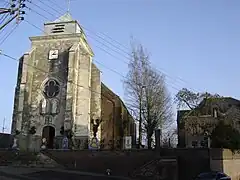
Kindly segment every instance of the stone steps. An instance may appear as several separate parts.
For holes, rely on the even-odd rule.
[[[35,167],[52,167],[50,168],[56,167],[60,167],[56,162],[47,156],[41,153],[36,153],[16,151],[7,151],[5,152],[0,152],[0,166],[5,166],[9,165],[12,166],[16,166]]]

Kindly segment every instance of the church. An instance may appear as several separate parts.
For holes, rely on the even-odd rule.
[[[68,141],[67,148],[82,149],[91,148],[94,139],[95,144],[94,148],[112,149],[119,148],[125,148],[124,143],[128,143],[128,148],[135,144],[136,140],[136,126],[132,117],[121,99],[102,82],[100,71],[93,61],[94,53],[87,41],[84,31],[77,21],[73,19],[68,12],[55,21],[44,24],[44,35],[38,36],[30,37],[31,45],[31,49],[22,56],[19,60],[17,83],[15,93],[12,127],[12,133],[18,140],[19,149],[29,149],[36,150],[40,149],[43,143],[46,143],[46,147],[50,149],[61,149],[63,145],[63,139],[67,137]]]

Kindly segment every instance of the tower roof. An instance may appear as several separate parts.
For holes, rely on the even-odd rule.
[[[54,21],[54,23],[65,22],[74,21],[74,20],[69,12],[66,13]]]

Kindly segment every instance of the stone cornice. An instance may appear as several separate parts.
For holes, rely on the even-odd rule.
[[[29,37],[30,40],[33,41],[49,40],[54,40],[58,39],[56,40],[62,39],[66,39],[66,40],[70,39],[74,39],[79,40],[81,37],[81,33],[77,33],[75,34],[69,34],[53,35],[39,36]]]

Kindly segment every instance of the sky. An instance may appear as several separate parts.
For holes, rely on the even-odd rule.
[[[103,82],[124,99],[125,96],[122,82],[124,79],[119,74],[125,76],[128,70],[127,63],[129,61],[130,43],[131,36],[144,46],[150,54],[150,60],[153,66],[165,74],[167,87],[173,98],[180,88],[188,88],[196,92],[204,92],[217,93],[223,96],[229,96],[240,99],[240,92],[237,87],[238,78],[240,74],[239,68],[240,64],[240,54],[238,50],[240,46],[240,0],[180,0],[118,0],[72,0],[70,4],[70,12],[74,18],[83,26],[89,42],[94,52],[97,66],[101,69]],[[4,31],[0,33],[0,50],[13,57],[18,58],[30,49],[31,45],[28,37],[41,35],[44,22],[52,21],[56,19],[67,11],[67,0],[32,0],[32,3],[26,2],[27,5],[25,19],[2,44],[1,42],[5,33],[9,33],[15,24],[15,22],[8,25]],[[16,83],[18,62],[4,57],[0,55],[0,126],[2,129],[4,116],[6,118],[5,125],[5,132],[10,132],[12,117],[14,93]],[[0,8],[5,2],[5,0],[0,0]],[[98,64],[99,61],[102,65]]]

